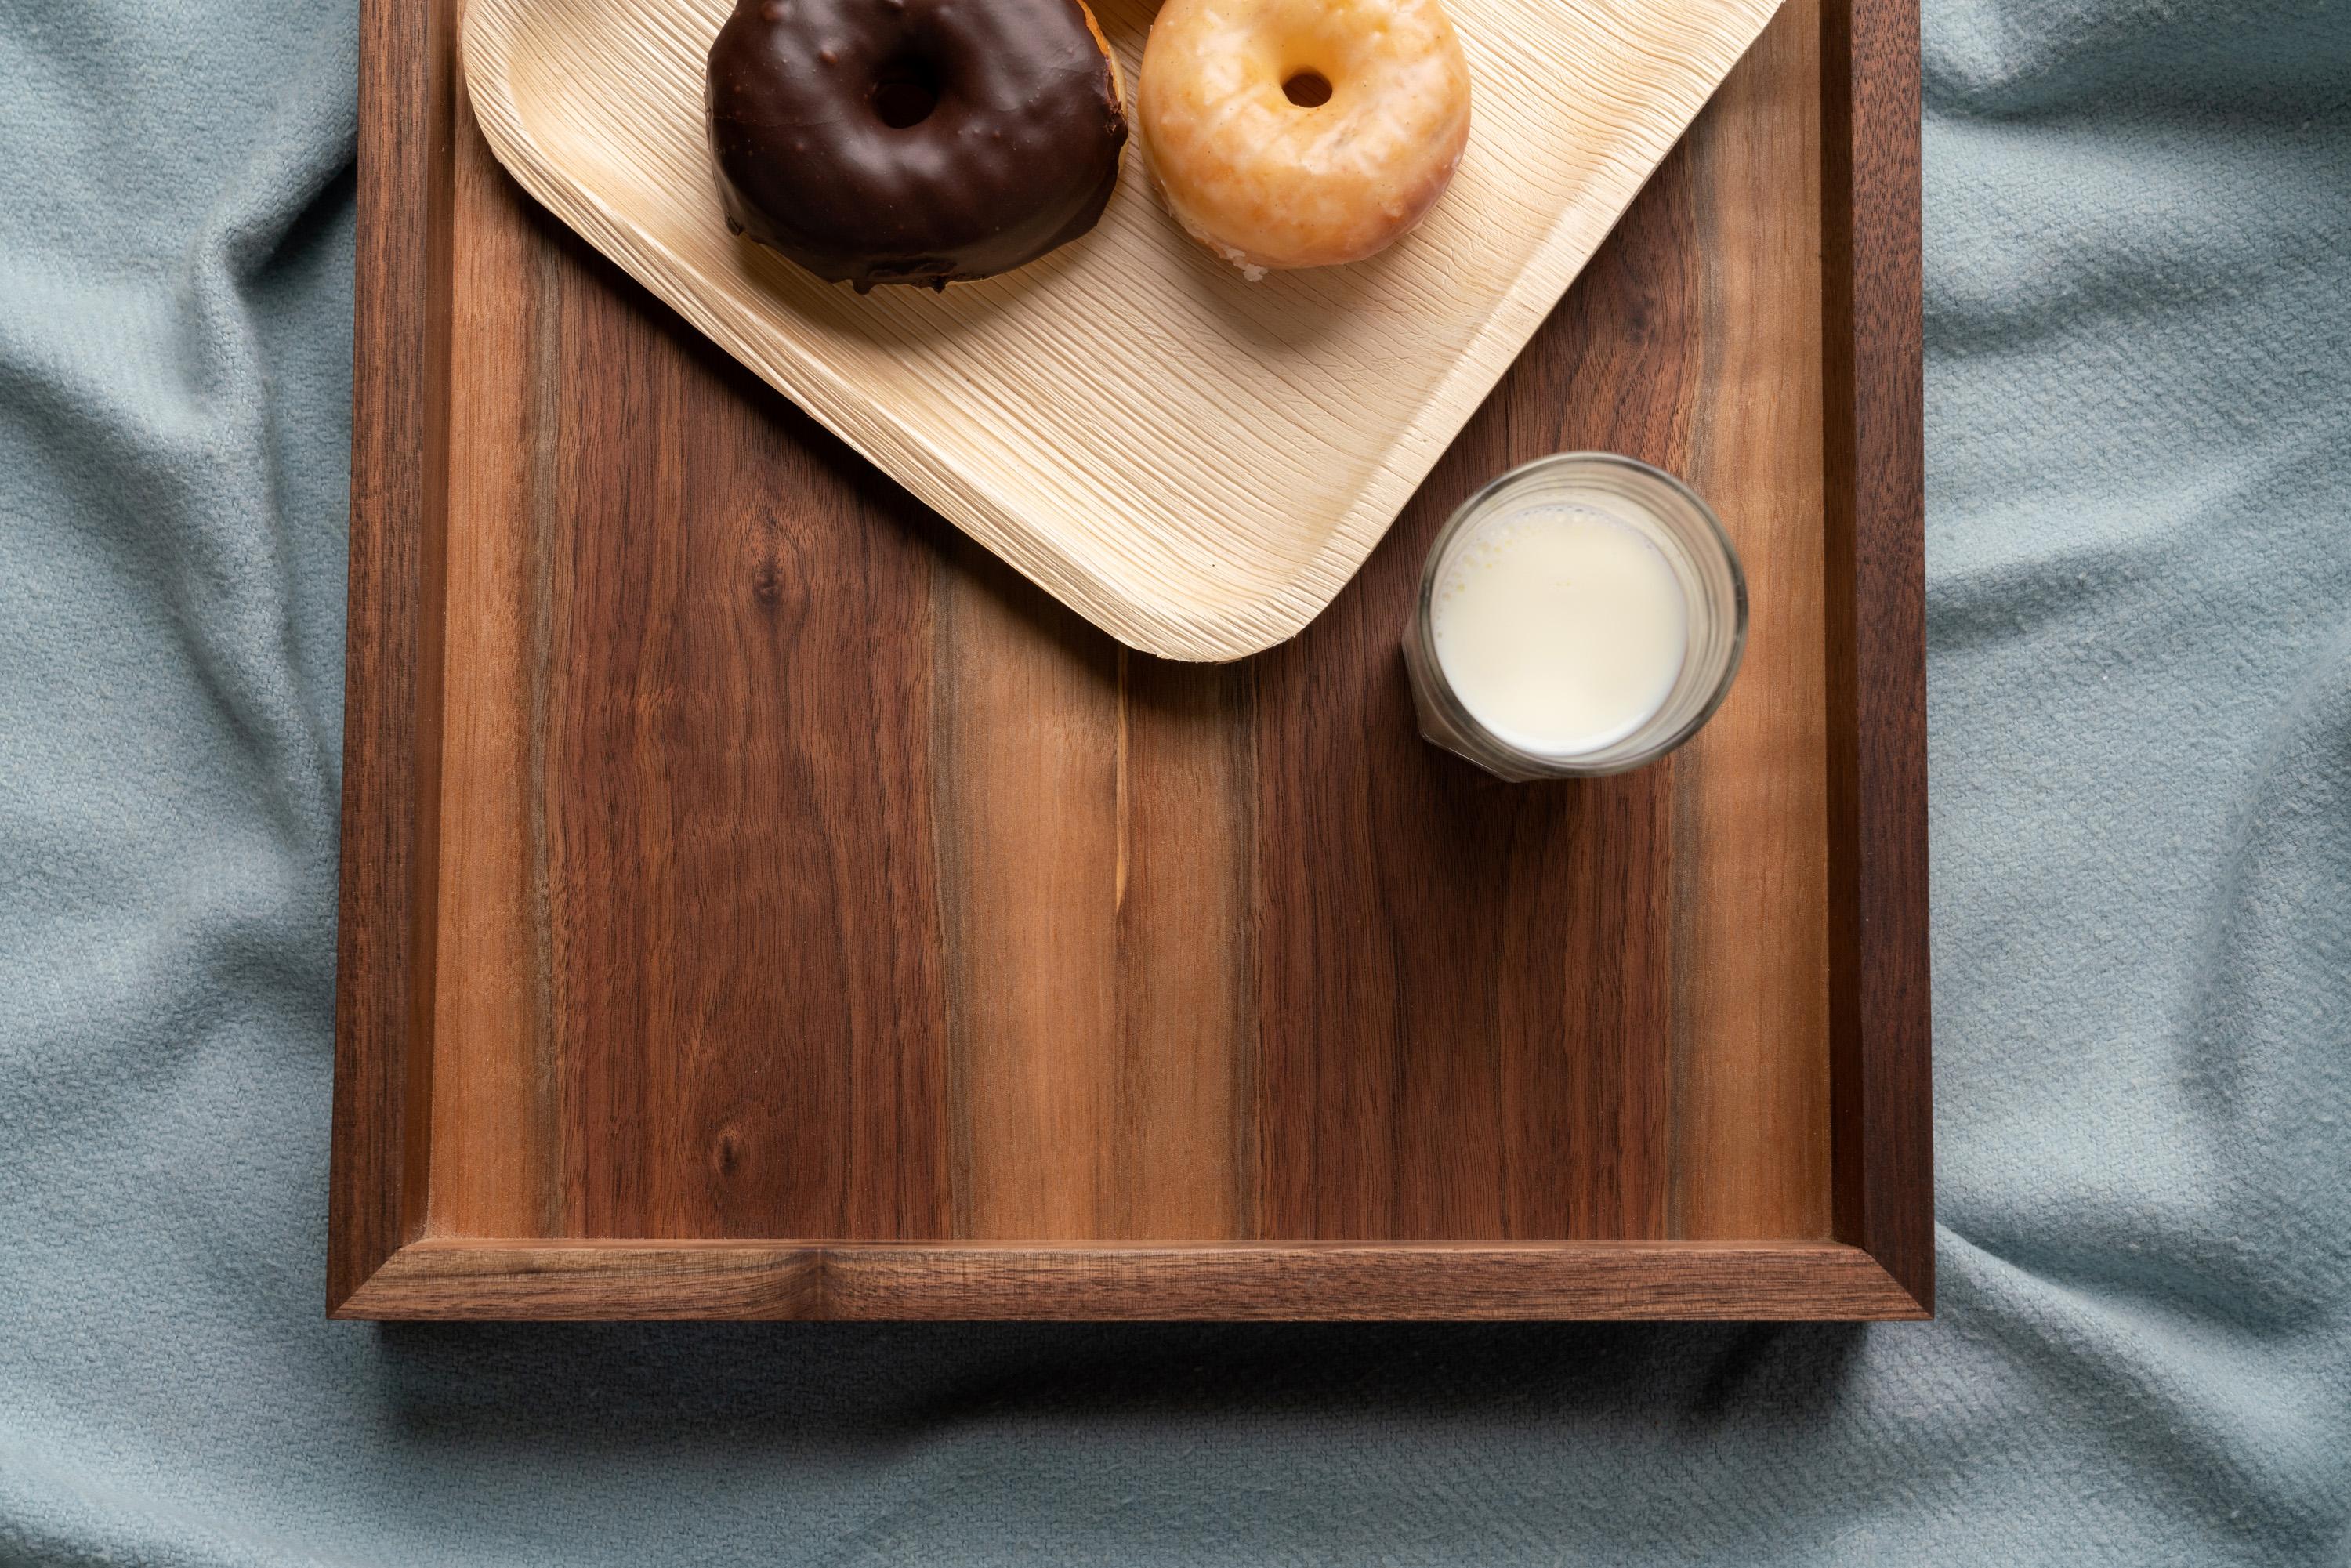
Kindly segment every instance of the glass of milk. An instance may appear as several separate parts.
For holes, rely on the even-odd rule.
[[[1516,781],[1619,773],[1654,761],[1690,737],[1724,701],[1740,662],[1748,622],[1744,575],[1734,549],[1708,506],[1669,475],[1624,456],[1590,453],[1550,455],[1508,472],[1463,504],[1439,533],[1428,555],[1404,646],[1423,736],[1503,779]]]

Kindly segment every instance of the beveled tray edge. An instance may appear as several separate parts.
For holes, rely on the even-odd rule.
[[[1188,1246],[953,1243],[506,1241],[434,1239],[404,1246],[331,1315],[363,1319],[1127,1320],[1815,1320],[1920,1319],[1929,1314],[1863,1249],[1838,1243],[1230,1243]]]

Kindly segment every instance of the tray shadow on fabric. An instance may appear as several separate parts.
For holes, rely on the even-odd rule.
[[[1231,1324],[848,1323],[450,1324],[392,1322],[377,1326],[383,1394],[403,1430],[421,1442],[525,1435],[536,1445],[653,1445],[723,1438],[735,1446],[768,1420],[794,1444],[868,1442],[876,1434],[1045,1412],[1112,1419],[1377,1414],[1399,1420],[1505,1411],[1527,1418],[1566,1413],[1675,1427],[1695,1437],[1740,1427],[1787,1427],[1834,1410],[1871,1327],[1856,1323],[1714,1324]],[[582,1381],[594,1386],[593,1422],[583,1420]]]

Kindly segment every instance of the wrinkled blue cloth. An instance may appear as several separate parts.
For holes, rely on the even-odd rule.
[[[0,0],[0,1563],[2343,1563],[2351,1559],[2351,4],[2322,0],[1930,0],[1927,20],[1930,625],[1941,1310],[1934,1325],[1879,1327],[366,1326],[321,1321],[348,407],[355,29],[351,0]]]

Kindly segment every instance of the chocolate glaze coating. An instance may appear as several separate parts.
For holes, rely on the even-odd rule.
[[[831,281],[932,284],[983,277],[1020,266],[1092,228],[1114,189],[1127,128],[1110,63],[1078,0],[739,0],[709,54],[707,100],[710,139],[729,225]],[[893,128],[883,116],[904,120],[935,94],[935,103],[916,123]]]

